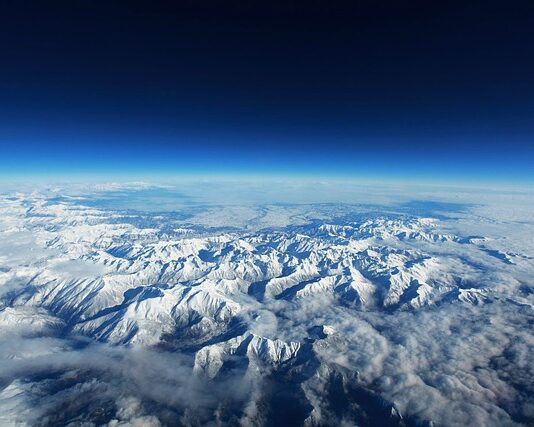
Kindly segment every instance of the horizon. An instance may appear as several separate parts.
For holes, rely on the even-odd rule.
[[[184,184],[195,184],[210,183],[223,185],[274,184],[325,184],[329,185],[342,184],[351,185],[357,187],[378,187],[419,188],[457,190],[484,190],[492,192],[503,192],[508,191],[529,193],[534,192],[533,182],[526,180],[483,179],[479,177],[465,178],[412,177],[344,174],[331,175],[325,174],[251,173],[231,173],[203,172],[170,174],[152,173],[144,173],[68,172],[56,173],[0,173],[0,191],[11,185],[18,185],[35,186],[36,189],[45,187],[75,185],[85,184],[91,186],[107,184],[128,185],[143,185],[156,188],[176,188]]]

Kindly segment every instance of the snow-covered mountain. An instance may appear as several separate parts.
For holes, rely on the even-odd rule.
[[[203,424],[207,422],[250,425],[279,424],[336,425],[342,422],[365,425],[456,425],[475,417],[482,425],[497,425],[532,422],[534,416],[531,324],[534,320],[532,275],[534,262],[529,247],[507,246],[506,238],[494,233],[505,223],[487,218],[488,236],[460,230],[475,217],[465,214],[461,221],[430,214],[422,216],[400,209],[364,212],[352,206],[272,205],[190,208],[185,216],[170,212],[143,212],[99,207],[81,198],[32,193],[4,195],[0,202],[0,328],[3,339],[0,403],[3,423],[60,424],[91,422],[95,424]],[[120,382],[94,359],[101,355],[128,364],[132,354],[155,359],[181,356],[180,376],[163,392],[140,390],[130,385],[146,373],[122,373]],[[231,220],[206,224],[207,213],[234,215],[240,210],[257,215],[244,226],[230,226]],[[159,389],[165,375],[174,365],[169,361],[155,369],[153,389]],[[82,406],[59,415],[53,412],[73,397],[79,397]],[[100,387],[117,392],[108,403],[89,396]],[[186,392],[183,384],[192,381],[192,399],[166,396],[174,386],[178,393]],[[135,399],[135,410],[125,416],[124,399]],[[524,223],[516,227],[532,232],[532,223]]]

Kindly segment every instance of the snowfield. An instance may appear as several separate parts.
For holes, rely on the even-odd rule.
[[[62,186],[48,191],[6,192],[0,196],[0,425],[343,425],[525,425],[534,423],[534,207],[532,194],[521,194],[510,201],[510,194],[480,195],[474,204],[470,192],[458,203],[417,202],[364,205],[355,203],[195,203],[174,209],[129,208],[108,203],[118,191],[122,200],[141,191],[150,193],[150,185],[111,185],[92,188],[93,194]]]

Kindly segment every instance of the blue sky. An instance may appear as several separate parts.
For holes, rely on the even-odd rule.
[[[194,174],[327,176],[384,179],[533,183],[534,179],[534,36],[531,19],[534,7],[526,2],[507,5],[497,1],[440,5],[427,2],[409,4],[337,2],[327,7],[314,3],[224,4],[217,2],[109,2],[97,4],[27,1],[23,8],[15,3],[6,6],[0,19],[0,58],[0,175],[3,179],[40,176],[144,176]]]
[[[431,137],[358,136],[346,137],[322,135],[263,135],[260,131],[244,133],[222,131],[196,132],[175,130],[171,133],[127,130],[117,130],[105,132],[49,129],[41,129],[34,131],[12,131],[2,140],[1,173],[2,178],[29,176],[47,176],[66,177],[78,175],[141,177],[181,175],[185,174],[208,175],[279,175],[343,177],[422,181],[460,181],[530,183],[534,181],[533,164],[534,156],[526,137],[523,141],[504,137],[457,136]]]

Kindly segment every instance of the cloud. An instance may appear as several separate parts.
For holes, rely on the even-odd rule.
[[[248,397],[247,386],[243,380],[235,378],[209,383],[192,375],[192,358],[186,355],[141,348],[127,348],[51,336],[29,337],[24,334],[11,334],[0,339],[0,381],[5,387],[0,393],[0,413],[13,422],[26,422],[32,425],[54,425],[76,420],[91,422],[106,421],[110,426],[175,424],[187,413],[191,419],[191,424],[200,423],[204,424],[216,418],[220,401],[226,400],[229,406]]]

